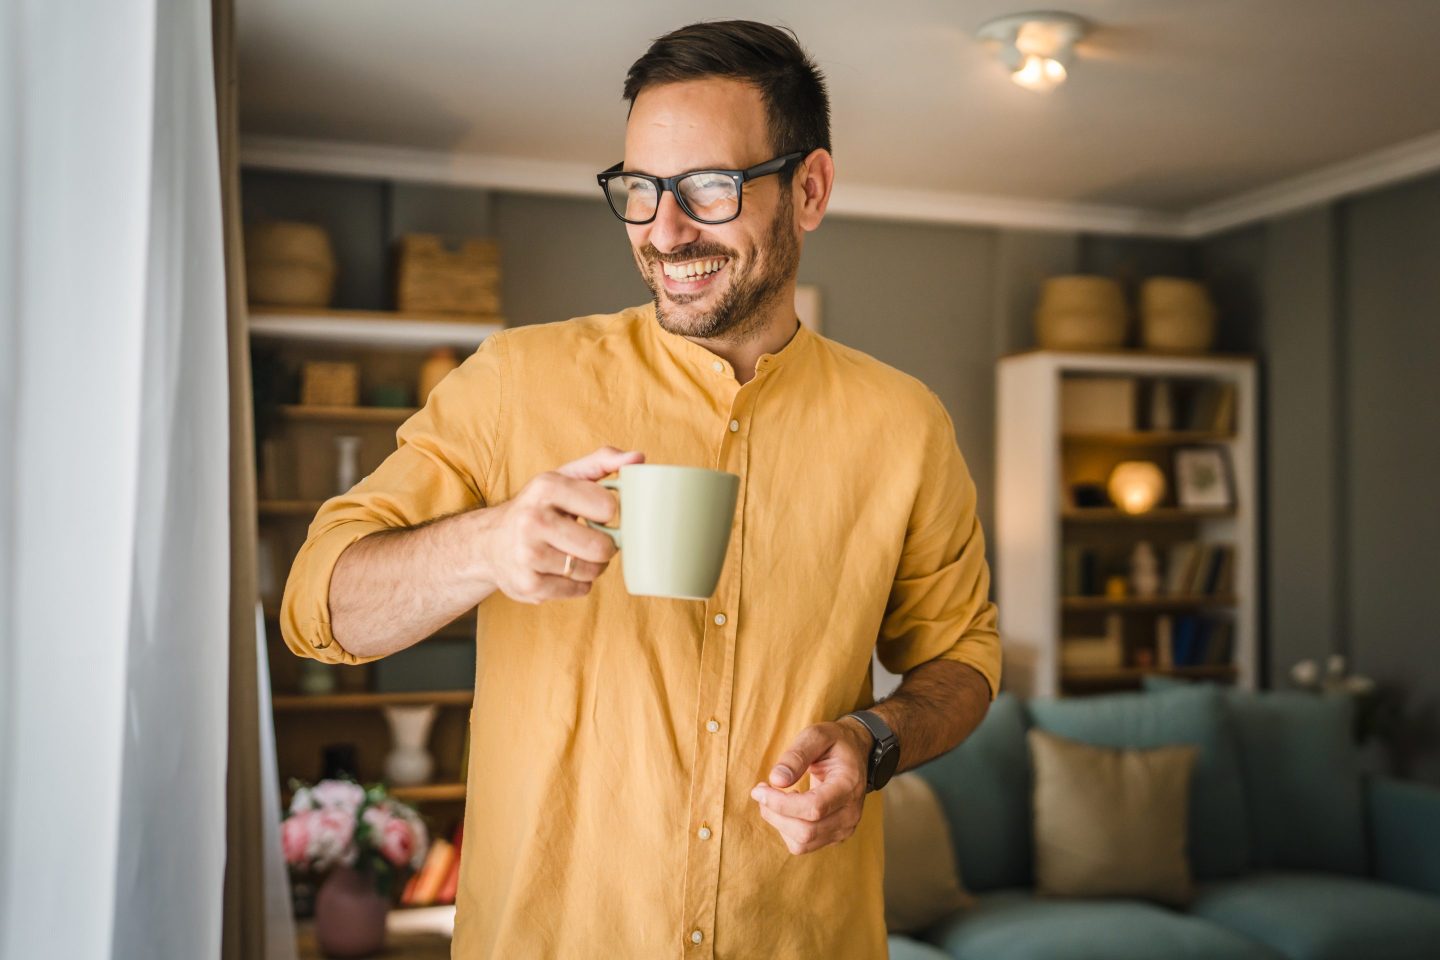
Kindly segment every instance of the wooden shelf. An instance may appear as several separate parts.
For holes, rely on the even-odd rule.
[[[1127,523],[1184,522],[1235,517],[1237,512],[1235,508],[1214,508],[1210,509],[1163,507],[1154,509],[1142,514],[1130,514],[1115,508],[1065,508],[1061,515],[1064,522],[1089,523]]]
[[[486,338],[503,329],[503,321],[498,317],[457,317],[430,315],[411,315],[385,311],[334,310],[313,310],[251,306],[249,331],[255,339],[300,341],[365,346],[423,349],[448,346],[473,350]]]
[[[1209,595],[1183,596],[1129,597],[1120,599],[1086,596],[1062,597],[1061,602],[1062,610],[1069,612],[1079,612],[1092,611],[1103,612],[1183,610],[1197,608],[1221,608],[1234,607],[1238,601],[1233,595]]]
[[[404,787],[398,786],[390,787],[389,792],[395,799],[410,803],[464,801],[466,793],[465,783],[440,783]]]
[[[1123,668],[1103,670],[1073,670],[1062,672],[1061,681],[1065,687],[1088,687],[1130,685],[1138,684],[1145,676],[1154,675],[1182,678],[1233,681],[1238,674],[1234,665],[1202,665],[1167,669],[1157,668]]]
[[[473,691],[468,689],[457,690],[378,693],[354,693],[314,695],[304,694],[278,694],[273,697],[273,707],[276,712],[327,711],[341,710],[378,709],[389,706],[420,706],[427,705],[469,707],[473,701]]]
[[[416,407],[381,407],[294,405],[280,406],[280,414],[286,419],[296,421],[394,424],[400,424],[418,411]]]
[[[1118,431],[1114,432],[1083,432],[1065,433],[1061,435],[1062,442],[1074,444],[1087,444],[1113,446],[1160,446],[1227,443],[1236,439],[1232,433],[1205,431]]]
[[[312,517],[318,512],[324,501],[320,500],[260,500],[257,504],[258,514],[262,517]]]

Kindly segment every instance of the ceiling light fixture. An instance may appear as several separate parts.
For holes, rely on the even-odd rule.
[[[1054,12],[1029,12],[995,19],[983,25],[977,32],[977,36],[991,46],[1011,73],[1012,80],[1022,87],[1037,92],[1047,92],[1065,81],[1068,74],[1067,65],[1073,57],[1074,44],[1087,32],[1087,23],[1076,15]]]

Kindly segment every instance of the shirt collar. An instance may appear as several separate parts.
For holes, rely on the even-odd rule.
[[[654,303],[652,302],[639,309],[641,322],[672,356],[682,363],[693,366],[710,375],[722,375],[731,380],[735,378],[733,367],[729,361],[685,337],[665,330],[658,322]],[[801,323],[791,340],[777,352],[762,354],[757,360],[756,379],[783,366],[794,362],[796,357],[805,354],[815,335]]]

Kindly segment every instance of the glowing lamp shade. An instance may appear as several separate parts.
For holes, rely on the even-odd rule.
[[[1111,473],[1108,484],[1108,492],[1113,502],[1124,512],[1130,514],[1142,514],[1151,510],[1164,496],[1166,488],[1165,476],[1159,466],[1149,461],[1126,461],[1117,465]]]

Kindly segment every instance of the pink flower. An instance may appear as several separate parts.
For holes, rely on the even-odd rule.
[[[311,852],[314,870],[323,871],[337,865],[353,865],[358,857],[358,850],[354,842],[356,819],[352,811],[336,808],[328,808],[314,812],[315,828],[312,835]]]
[[[381,855],[396,867],[407,866],[415,854],[416,837],[409,824],[398,818],[391,818],[385,825],[380,837],[379,848]]]
[[[286,862],[297,867],[306,866],[310,843],[312,814],[307,812],[290,815],[282,824],[282,847]]]

